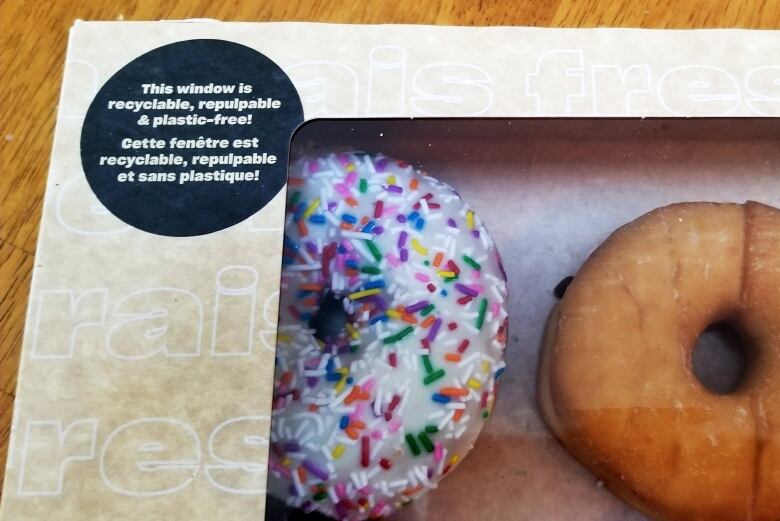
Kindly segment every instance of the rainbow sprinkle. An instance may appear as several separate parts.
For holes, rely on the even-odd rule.
[[[304,511],[317,510],[336,519],[360,520],[385,516],[432,488],[457,465],[473,443],[494,404],[498,378],[504,373],[503,351],[506,340],[506,280],[493,242],[476,215],[452,189],[405,164],[380,155],[350,153],[304,158],[292,166],[283,247],[283,266],[271,434],[269,491]],[[335,327],[322,326],[332,314]]]

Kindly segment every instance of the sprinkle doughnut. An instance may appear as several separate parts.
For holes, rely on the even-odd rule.
[[[292,506],[340,519],[357,520],[384,516],[433,488],[463,458],[473,444],[494,404],[497,381],[504,369],[503,354],[506,338],[506,279],[493,241],[475,214],[450,187],[413,169],[410,165],[379,155],[344,153],[304,158],[291,165],[285,231],[271,439],[269,492]]]
[[[582,266],[560,302],[558,313],[549,323],[540,375],[540,403],[548,424],[565,447],[620,497],[656,519],[672,521],[767,521],[780,519],[780,280],[780,210],[751,201],[746,204],[682,203],[655,210],[614,232]],[[742,336],[749,365],[737,389],[723,396],[710,392],[698,381],[692,370],[692,351],[698,337],[711,324],[729,322]]]

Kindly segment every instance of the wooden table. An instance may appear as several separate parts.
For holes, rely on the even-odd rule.
[[[749,28],[780,28],[780,3],[773,0],[519,0],[512,1],[492,0],[471,1],[369,0],[346,2],[272,0],[263,2],[203,0],[180,2],[169,0],[56,0],[48,2],[34,2],[27,0],[0,0],[0,191],[0,483],[4,471],[19,357],[39,219],[66,46],[68,30],[76,18],[92,20],[139,20],[205,18],[261,21],[304,20],[330,22],[477,25],[521,25],[565,27],[630,26],[657,28],[744,27]]]

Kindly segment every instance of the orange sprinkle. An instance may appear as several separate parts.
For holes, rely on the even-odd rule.
[[[311,291],[318,292],[322,290],[322,284],[318,283],[304,283],[300,285],[300,289],[306,291]]]
[[[358,206],[358,202],[352,197],[347,197],[345,200],[346,204],[352,207],[356,207]]]
[[[349,223],[345,222],[341,222],[340,224],[340,228],[343,230],[352,230],[353,228],[353,226]]]
[[[302,219],[298,221],[297,225],[300,237],[304,237],[308,235],[308,229],[303,219]]]
[[[456,353],[447,353],[444,357],[446,361],[453,362],[460,362],[461,360],[461,355]]]
[[[363,216],[361,220],[361,224],[364,225],[365,225],[369,222],[369,218],[367,216]]]
[[[435,256],[433,261],[432,263],[433,267],[439,267],[443,259],[443,254],[442,252],[438,252]]]
[[[350,426],[359,429],[365,429],[367,425],[363,422],[359,420],[355,420],[350,423]]]
[[[358,439],[360,435],[358,430],[352,427],[348,427],[344,430],[349,438],[354,440]]]
[[[415,317],[408,313],[401,313],[401,320],[412,325],[416,325],[417,321]]]
[[[465,389],[457,387],[444,387],[440,389],[439,393],[446,396],[453,397],[463,397],[468,396],[469,392]]]
[[[318,412],[319,408],[316,404],[310,404],[308,408],[309,411],[314,413]]]
[[[434,322],[435,321],[435,317],[433,315],[429,315],[429,316],[425,318],[421,324],[421,327],[426,328],[430,327]]]
[[[359,273],[358,271],[352,268],[347,268],[345,271],[345,275],[348,277],[353,277],[358,275]]]
[[[456,409],[452,419],[453,419],[454,422],[459,422],[461,419],[463,415],[464,411],[464,409]]]
[[[404,495],[412,495],[422,490],[423,486],[421,485],[417,485],[416,487],[412,488],[407,488],[402,491],[403,496]]]
[[[318,302],[318,300],[315,296],[311,296],[301,301],[301,305],[305,306],[306,307],[313,307],[317,306]]]
[[[288,184],[291,186],[303,186],[305,181],[301,178],[289,177],[288,180]]]
[[[307,480],[307,474],[306,470],[303,466],[299,466],[297,470],[298,476],[301,482],[301,483],[305,483]]]
[[[344,401],[345,405],[349,405],[352,403],[356,400],[357,400],[360,394],[360,388],[356,385],[355,385],[347,396]]]
[[[292,380],[293,374],[291,371],[287,371],[282,374],[282,375],[280,379],[280,383],[284,385],[285,385],[289,384]]]
[[[418,183],[419,183],[417,178],[412,178],[410,181],[409,186],[411,190],[416,190],[418,187]]]

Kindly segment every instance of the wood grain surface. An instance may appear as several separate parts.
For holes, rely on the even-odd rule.
[[[351,23],[401,23],[467,25],[517,25],[571,27],[617,26],[657,28],[709,28],[713,27],[780,28],[780,2],[773,0],[526,0],[507,1],[493,0],[470,1],[370,0],[337,2],[318,0],[296,2],[287,0],[257,2],[233,0],[195,0],[178,2],[170,0],[54,0],[43,2],[24,0],[0,0],[0,483],[4,469],[18,364],[46,172],[48,164],[68,32],[75,19],[100,20],[140,20],[206,18],[260,21],[313,21]]]

